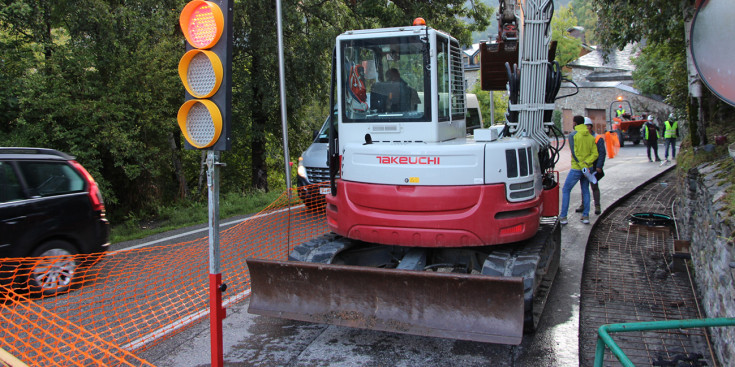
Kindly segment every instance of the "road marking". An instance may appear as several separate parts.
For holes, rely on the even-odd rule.
[[[193,323],[197,322],[203,318],[207,317],[210,313],[210,309],[205,309],[169,324],[142,336],[129,343],[122,345],[121,348],[128,351],[133,352],[151,343]],[[251,292],[251,288],[249,288],[223,301],[223,307],[226,308],[231,304],[243,299],[249,296]]]
[[[131,250],[136,249],[179,238],[191,235],[196,233],[208,231],[209,230],[208,226],[203,228],[194,230],[183,233],[178,234],[136,245],[122,249],[111,251],[111,253]],[[236,224],[254,219],[265,217],[274,214],[282,212],[289,210],[288,208],[282,209],[264,214],[260,214],[246,218],[232,221],[220,224],[220,227]],[[294,209],[305,206],[303,204],[296,206],[290,208],[290,209]]]
[[[189,325],[199,321],[203,318],[207,317],[210,313],[210,309],[205,309],[166,325],[140,337],[129,343],[122,345],[123,349],[131,352],[142,348],[148,344],[153,342]],[[194,230],[141,244],[110,252],[125,251],[140,248],[201,232],[208,231],[208,227]],[[271,212],[257,215],[242,219],[220,224],[220,226],[227,226],[259,218],[297,208],[305,206],[302,204],[297,206],[286,208]],[[223,307],[227,308],[229,305],[246,298],[250,295],[252,289],[248,288],[243,291],[233,296],[223,300]]]

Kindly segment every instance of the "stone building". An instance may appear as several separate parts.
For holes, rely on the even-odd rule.
[[[596,131],[600,133],[609,129],[608,122],[619,105],[618,98],[630,103],[632,111],[627,111],[634,115],[652,114],[660,118],[659,121],[664,121],[673,110],[671,106],[667,105],[660,96],[642,95],[633,85],[632,73],[635,67],[630,59],[638,54],[638,46],[630,44],[623,51],[615,50],[606,54],[597,49],[588,53],[567,65],[571,72],[571,79],[576,85],[569,82],[563,82],[557,97],[569,95],[569,97],[557,99],[556,106],[562,113],[562,130],[566,133],[573,130],[573,124],[572,119],[574,115],[581,115],[590,117],[594,121]],[[627,103],[624,103],[626,110],[628,110]]]

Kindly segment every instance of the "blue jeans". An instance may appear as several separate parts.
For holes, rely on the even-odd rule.
[[[676,153],[676,138],[665,138],[665,158],[668,159],[669,153],[669,146],[671,146],[672,150],[672,159],[675,159]]]
[[[573,188],[579,180],[582,191],[583,207],[584,205],[583,216],[589,216],[590,206],[590,201],[589,182],[583,174],[581,170],[571,169],[566,178],[562,191],[562,206],[560,216],[563,217],[567,217],[568,210],[569,208],[570,194]]]

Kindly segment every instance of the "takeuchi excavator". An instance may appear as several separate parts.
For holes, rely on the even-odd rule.
[[[331,105],[336,107],[329,133],[330,194],[326,195],[326,217],[330,232],[294,247],[287,261],[247,260],[251,278],[250,313],[297,320],[420,335],[495,343],[520,344],[524,331],[534,331],[559,264],[561,235],[558,219],[558,173],[553,170],[564,139],[551,121],[555,97],[561,83],[561,72],[550,51],[550,23],[553,12],[552,0],[526,0],[520,4],[503,0],[504,17],[500,25],[506,36],[493,41],[482,65],[495,65],[494,58],[506,59],[510,51],[519,55],[515,62],[502,65],[511,100],[505,126],[476,129],[472,135],[466,135],[466,100],[462,53],[457,40],[417,19],[412,26],[349,31],[337,37],[333,60]]]

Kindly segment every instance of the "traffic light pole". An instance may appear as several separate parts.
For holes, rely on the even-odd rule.
[[[210,301],[210,327],[211,349],[211,365],[214,367],[223,367],[223,342],[222,321],[226,316],[226,311],[222,304],[222,294],[226,289],[226,284],[222,283],[220,267],[219,228],[219,194],[220,166],[225,165],[219,161],[221,152],[209,150],[207,154],[208,218],[209,216],[209,279]]]

